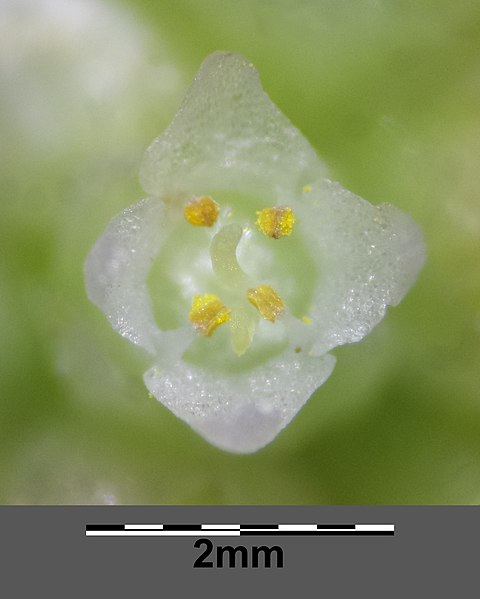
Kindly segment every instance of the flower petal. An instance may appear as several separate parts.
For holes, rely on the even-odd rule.
[[[257,70],[239,54],[217,52],[208,57],[203,63],[176,116],[165,132],[153,142],[147,151],[141,169],[141,182],[148,194],[161,197],[206,193],[206,190],[241,190],[245,193],[263,194],[269,206],[268,198],[278,201],[301,189],[301,183],[325,174],[325,167],[312,148],[300,133],[276,107],[262,89]]]
[[[359,341],[384,317],[387,305],[397,305],[414,282],[425,261],[425,246],[420,229],[410,217],[391,205],[385,204],[374,206],[334,182],[325,179],[319,182],[310,184],[302,199],[295,204],[300,228],[313,254],[317,256],[318,282],[314,291],[308,316],[312,321],[315,337],[313,352],[320,355],[339,345]]]
[[[133,343],[138,345],[155,355],[160,332],[153,318],[151,302],[147,286],[147,277],[153,260],[166,238],[169,224],[167,212],[163,204],[151,199],[146,199],[126,209],[111,221],[103,235],[95,244],[90,252],[85,264],[85,279],[88,298],[103,311],[114,329]]]
[[[335,366],[335,358],[328,354],[320,358],[293,353],[285,353],[245,373],[222,376],[181,361],[163,368],[155,366],[145,373],[144,380],[149,391],[178,417],[185,421],[213,445],[232,452],[247,453],[256,451],[269,443],[288,424],[317,388],[327,380]]]

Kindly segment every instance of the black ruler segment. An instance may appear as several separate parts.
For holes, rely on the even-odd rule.
[[[317,524],[317,529],[326,529],[324,530],[331,529],[351,529],[355,530],[355,524]]]
[[[86,531],[124,531],[126,527],[122,524],[87,524],[86,527]]]

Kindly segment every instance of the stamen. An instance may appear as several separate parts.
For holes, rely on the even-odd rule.
[[[251,304],[253,304],[259,311],[262,316],[267,320],[274,322],[283,311],[285,307],[284,302],[272,287],[267,285],[262,285],[258,287],[247,290],[247,298]]]
[[[292,209],[288,207],[273,207],[271,208],[266,208],[258,212],[256,224],[259,230],[265,235],[272,238],[277,239],[291,234],[295,220],[295,216]]]
[[[209,196],[200,196],[202,197],[195,198],[184,207],[184,215],[186,220],[193,226],[206,226],[211,227],[216,222],[219,212],[219,205]]]
[[[189,314],[189,318],[196,330],[206,336],[211,336],[217,327],[230,320],[230,311],[215,294],[204,294],[203,296],[199,295],[195,295],[192,302],[192,307]]]

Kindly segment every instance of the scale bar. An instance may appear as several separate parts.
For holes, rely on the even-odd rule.
[[[86,524],[85,536],[193,536],[198,537],[205,536],[209,537],[224,536],[369,536],[393,536],[395,532],[395,524],[258,524],[162,524]]]

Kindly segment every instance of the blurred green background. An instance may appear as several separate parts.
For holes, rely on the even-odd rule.
[[[477,504],[480,500],[480,10],[479,0],[360,0],[166,0],[106,2],[98,0],[1,0],[0,5],[0,353],[0,502],[4,504],[134,503],[153,504]],[[315,146],[330,167],[332,178],[373,203],[387,201],[410,213],[423,229],[428,249],[428,262],[413,290],[362,343],[335,349],[338,364],[327,384],[318,390],[292,423],[271,445],[254,455],[236,456],[214,449],[148,395],[141,379],[149,358],[112,331],[105,318],[85,297],[82,268],[88,251],[113,215],[144,196],[136,177],[143,151],[170,121],[185,90],[203,58],[217,49],[242,52],[254,63],[271,98]]]

